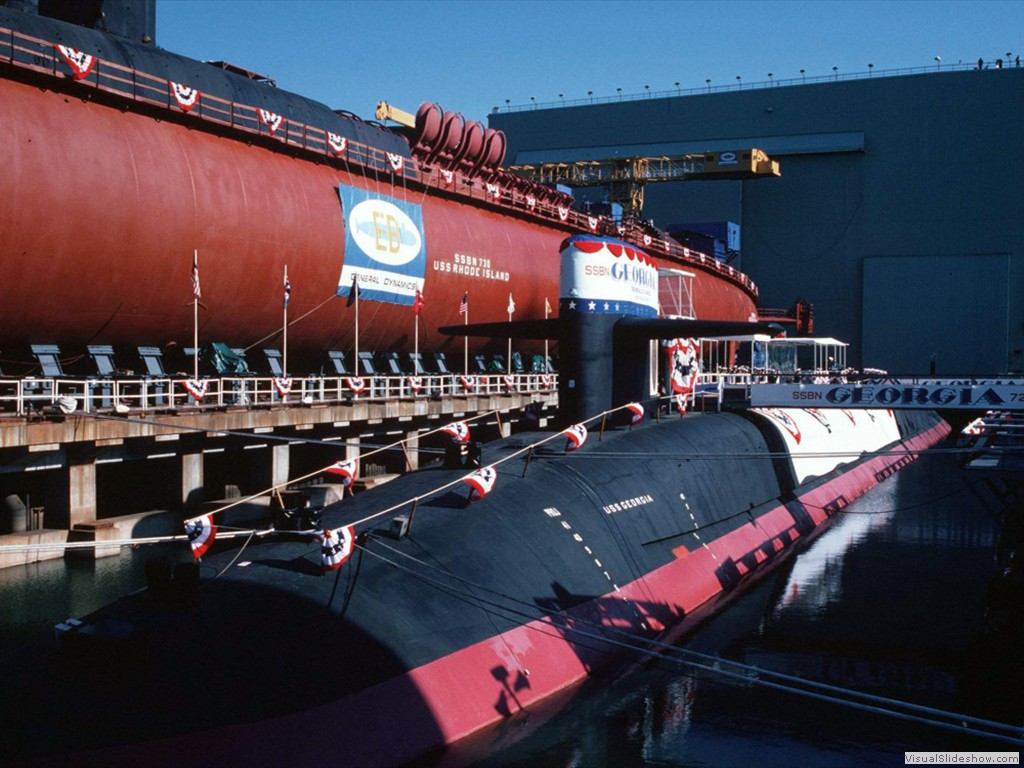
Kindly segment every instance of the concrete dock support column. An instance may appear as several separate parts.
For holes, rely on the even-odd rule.
[[[345,446],[345,461],[355,460],[357,463],[357,477],[362,477],[362,467],[359,461],[361,454],[361,443],[356,439],[347,439]]]
[[[200,451],[196,453],[184,453],[181,457],[182,505],[184,509],[193,509],[199,507],[204,501],[203,493],[204,481],[204,466],[203,455]]]
[[[419,469],[419,435],[418,431],[406,432],[406,445],[405,449],[407,460],[407,470],[412,471]]]
[[[68,529],[73,528],[78,525],[95,523],[97,518],[96,493],[96,466],[94,461],[90,459],[85,461],[69,461],[68,468],[68,479],[69,487],[68,506],[69,514]]]
[[[290,451],[290,446],[286,443],[272,446],[271,451],[272,460],[271,475],[271,485],[276,487],[286,485],[289,479],[290,465],[289,467]]]

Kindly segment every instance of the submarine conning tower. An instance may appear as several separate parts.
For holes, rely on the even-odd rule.
[[[590,235],[573,235],[562,242],[561,249],[559,303],[559,405],[561,420],[572,423],[628,402],[641,402],[652,397],[649,384],[649,339],[616,331],[624,318],[655,319],[658,315],[658,266],[646,253],[632,245],[615,239]]]
[[[652,373],[650,341],[671,338],[784,332],[781,326],[774,323],[659,317],[659,275],[657,263],[641,249],[618,239],[590,234],[577,234],[564,239],[560,247],[559,317],[550,319],[443,326],[438,329],[443,334],[519,339],[550,339],[559,341],[559,423],[574,424],[611,409],[637,401],[649,410],[657,396],[657,377]]]

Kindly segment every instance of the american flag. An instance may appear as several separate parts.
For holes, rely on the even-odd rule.
[[[201,298],[201,294],[197,253],[195,251],[191,274],[193,294],[196,299]]]
[[[413,307],[415,316],[420,314],[425,303],[424,299],[420,290],[416,289]]]
[[[459,315],[468,315],[468,292],[465,292],[461,300],[459,307]]]
[[[290,298],[291,288],[290,282],[286,274],[284,278],[284,291],[283,302],[284,310],[288,308]]]

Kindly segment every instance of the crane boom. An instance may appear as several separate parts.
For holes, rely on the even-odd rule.
[[[773,160],[762,150],[754,148],[748,150],[709,152],[682,155],[616,158],[591,161],[557,162],[508,166],[506,170],[514,174],[540,183],[551,184],[562,183],[572,187],[597,186],[609,186],[609,201],[623,204],[624,212],[637,214],[642,210],[644,185],[650,182],[730,179],[749,179],[780,176],[779,163]]]
[[[390,120],[404,126],[411,128],[415,126],[415,116],[410,113],[392,105],[385,101],[381,101],[377,103],[375,115],[377,120]]]

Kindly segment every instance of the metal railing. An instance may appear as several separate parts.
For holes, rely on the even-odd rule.
[[[464,376],[455,374],[347,376],[313,375],[288,379],[265,376],[232,376],[194,380],[182,377],[73,378],[69,377],[37,378],[0,378],[0,416],[26,417],[76,412],[142,412],[223,408],[257,408],[263,406],[300,406],[349,403],[360,401],[390,401],[467,396],[517,394],[544,394],[557,392],[558,374],[493,374]]]
[[[625,93],[620,88],[615,95],[590,95],[581,97],[513,104],[492,107],[491,114],[504,114],[536,110],[547,110],[623,102],[628,102],[732,92],[870,79],[984,70],[998,71],[1021,68],[1018,62],[991,60],[978,62],[941,63],[923,66],[876,69],[870,63],[867,69],[841,73],[837,68],[830,74],[777,77],[770,73],[766,79],[745,81],[739,75],[734,82],[713,84],[711,80],[706,80],[703,86],[682,87],[678,85],[671,89],[637,91]]]

